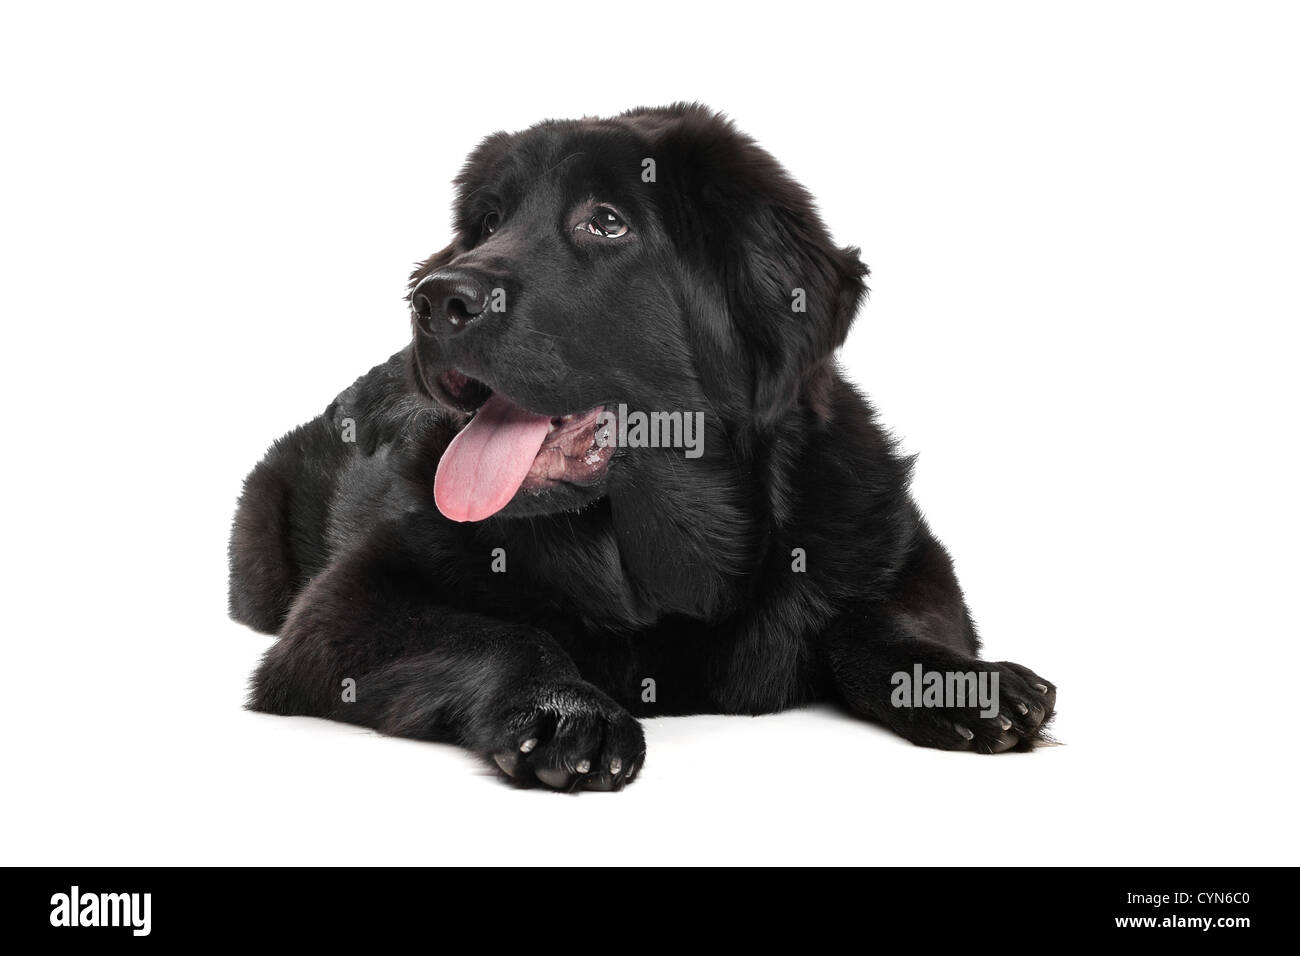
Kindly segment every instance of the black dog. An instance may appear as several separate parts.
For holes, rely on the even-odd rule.
[[[832,361],[866,292],[857,249],[834,246],[808,195],[771,157],[724,119],[695,104],[633,111],[611,119],[543,123],[517,135],[492,135],[472,154],[458,179],[455,240],[411,276],[412,344],[358,380],[315,420],[280,439],[246,481],[230,543],[232,616],[279,637],[252,680],[251,707],[265,712],[335,718],[403,736],[456,742],[494,760],[511,779],[558,788],[617,789],[634,778],[646,755],[636,717],[704,712],[755,714],[831,699],[921,745],[985,753],[1031,749],[1054,712],[1055,688],[1021,665],[976,660],[979,643],[950,562],[908,495],[909,466]],[[995,690],[994,704],[975,700],[975,684]]]

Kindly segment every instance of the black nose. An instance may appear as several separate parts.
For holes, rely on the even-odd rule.
[[[448,335],[462,330],[486,309],[490,292],[486,283],[474,275],[458,270],[442,270],[423,278],[412,292],[411,305],[417,322],[422,331],[430,335]]]

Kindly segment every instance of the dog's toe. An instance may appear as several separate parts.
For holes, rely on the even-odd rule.
[[[568,790],[574,778],[568,771],[556,768],[542,767],[535,770],[535,775],[539,781],[551,788],[559,790]]]
[[[498,753],[493,755],[493,759],[502,772],[512,778],[517,778],[519,771],[519,755],[516,753]]]

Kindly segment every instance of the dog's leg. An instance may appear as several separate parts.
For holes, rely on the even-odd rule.
[[[295,603],[277,642],[268,652],[252,681],[250,708],[276,714],[318,716],[363,725],[392,735],[455,742],[493,761],[507,775],[524,785],[539,782],[557,789],[618,789],[635,777],[645,756],[644,736],[637,720],[596,687],[581,679],[574,664],[548,634],[530,626],[504,622],[438,605],[436,582],[425,567],[389,542],[358,548],[315,578]]]
[[[328,547],[325,540],[326,518],[335,475],[350,452],[322,416],[280,438],[246,479],[237,508],[229,548],[229,605],[232,618],[262,632],[275,633],[282,625],[297,592],[328,562]]]
[[[1032,749],[1054,714],[1056,688],[1027,668],[1010,662],[990,662],[977,659],[978,641],[949,560],[942,547],[925,530],[898,578],[893,599],[863,603],[843,613],[819,640],[819,652],[836,696],[855,713],[886,725],[913,743],[937,748],[988,753]]]
[[[354,523],[346,519],[332,523],[331,512],[345,471],[366,462],[373,462],[367,473],[368,486],[352,481],[362,494],[380,498],[388,494],[384,464],[372,458],[379,446],[392,443],[412,421],[419,403],[410,396],[404,377],[409,355],[405,349],[369,371],[333,400],[323,414],[278,439],[247,478],[238,504],[229,546],[229,605],[232,618],[265,633],[278,633],[294,600],[308,581],[328,565],[340,543],[331,539],[331,525],[336,533]]]

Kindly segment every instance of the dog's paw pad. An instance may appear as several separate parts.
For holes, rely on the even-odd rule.
[[[535,775],[538,780],[548,786],[555,789],[568,789],[572,781],[572,776],[565,770],[556,768],[542,767],[534,770]]]
[[[517,754],[511,753],[497,753],[493,755],[493,759],[502,772],[512,779],[517,777],[519,770],[519,758]]]
[[[987,753],[993,754],[1005,752],[1014,748],[1020,744],[1020,737],[1013,733],[1003,733],[988,745]]]

